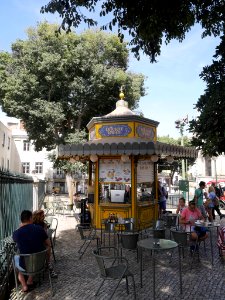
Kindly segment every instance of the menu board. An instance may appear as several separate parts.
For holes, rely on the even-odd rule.
[[[149,160],[139,160],[137,166],[137,183],[149,182],[153,182],[154,180],[154,163]]]
[[[119,159],[100,159],[99,162],[99,182],[107,182],[126,183],[130,183],[131,181],[131,163],[130,161],[126,162],[123,162]]]

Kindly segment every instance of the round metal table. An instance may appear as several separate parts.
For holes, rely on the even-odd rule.
[[[175,248],[178,248],[179,254],[179,270],[180,288],[180,292],[182,295],[182,283],[181,264],[181,257],[180,248],[177,243],[171,240],[162,239],[147,238],[147,239],[140,240],[137,244],[140,249],[140,273],[141,287],[143,286],[142,283],[142,251],[143,249],[152,251],[152,255],[153,273],[153,299],[155,299],[155,251],[160,252],[158,251],[171,250]]]

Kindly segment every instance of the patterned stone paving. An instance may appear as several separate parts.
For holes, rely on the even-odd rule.
[[[98,297],[94,296],[100,282],[99,272],[90,246],[80,261],[77,252],[81,244],[80,236],[76,228],[77,221],[74,216],[69,213],[65,215],[57,215],[59,223],[55,248],[56,260],[55,269],[58,274],[58,279],[52,279],[55,294],[53,298],[51,296],[47,275],[41,285],[31,292],[25,295],[20,292],[20,299],[29,300],[35,299],[40,300],[54,299],[57,300],[90,300],[95,299],[102,300],[108,299],[116,282],[107,281],[102,288]],[[172,299],[221,300],[225,299],[225,265],[219,256],[216,244],[216,229],[213,235],[214,266],[211,265],[211,258],[209,240],[206,244],[206,254],[202,246],[200,250],[200,263],[196,256],[193,261],[192,270],[190,266],[191,258],[188,251],[185,252],[185,257],[182,261],[183,291],[183,295],[180,295],[179,283],[178,260],[177,249],[173,254],[171,264],[170,261],[170,252],[165,251],[157,254],[156,269],[156,300]],[[130,269],[133,273],[135,277],[137,295],[137,299],[143,300],[148,299],[153,299],[152,286],[153,282],[152,273],[152,262],[150,252],[144,250],[143,257],[144,264],[143,277],[143,289],[140,285],[140,263],[137,263],[136,256],[136,252],[130,251],[122,251],[129,261]],[[114,299],[134,299],[131,281],[130,284],[130,294],[126,295],[125,281],[123,281],[114,296]],[[10,299],[12,300],[16,299],[15,289],[13,290]],[[96,244],[92,241],[92,248]]]

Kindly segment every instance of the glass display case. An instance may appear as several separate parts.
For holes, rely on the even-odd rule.
[[[126,203],[130,200],[126,196],[126,190],[130,188],[131,182],[131,161],[123,162],[119,159],[100,159],[99,164],[99,199],[100,203]]]

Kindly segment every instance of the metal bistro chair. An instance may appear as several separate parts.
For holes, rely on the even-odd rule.
[[[117,223],[109,222],[108,219],[102,219],[101,226],[101,244],[103,243],[104,247],[106,244],[106,236],[108,240],[108,245],[110,248],[111,244],[111,235],[113,238],[113,245],[117,244],[116,243],[116,228],[118,225]]]
[[[192,269],[193,258],[194,260],[194,255],[197,254],[198,256],[198,260],[200,260],[199,255],[198,247],[200,243],[198,240],[194,241],[191,241],[190,238],[190,232],[185,231],[185,229],[176,227],[175,228],[171,228],[170,230],[172,234],[174,241],[178,243],[178,245],[182,251],[183,259],[184,257],[184,249],[189,249],[190,246],[193,245],[193,250],[191,263],[191,267]],[[172,255],[171,258],[172,260]]]
[[[39,275],[44,274],[47,264],[46,265],[47,257],[47,249],[41,252],[30,254],[17,254],[13,256],[13,265],[15,280],[16,288],[17,300],[19,300],[18,282],[17,279],[17,271],[24,275],[31,276]],[[49,281],[52,297],[53,295],[53,291],[51,277],[49,268],[47,268],[48,272]]]
[[[95,295],[96,296],[98,295],[106,279],[107,280],[117,280],[117,283],[110,296],[109,299],[112,299],[115,293],[121,282],[124,277],[126,280],[126,286],[127,294],[129,294],[128,280],[128,276],[132,278],[134,294],[134,299],[136,299],[136,291],[134,278],[133,274],[129,271],[128,267],[128,263],[127,259],[118,255],[118,249],[115,247],[102,247],[93,251],[93,255],[95,256],[100,272],[101,276],[103,280],[100,285]]]
[[[124,230],[128,232],[134,232],[135,230],[135,219],[133,218],[124,218]]]
[[[56,217],[48,216],[45,219],[45,220],[47,223],[48,228],[50,228],[52,232],[52,237],[54,245],[55,245],[56,237],[57,230],[58,226],[58,219]]]
[[[157,220],[153,226],[153,237],[156,238],[161,239],[165,239],[165,231],[166,233],[165,222],[162,220]]]
[[[99,246],[99,237],[97,237],[96,232],[96,228],[94,227],[92,227],[88,224],[87,226],[83,225],[77,225],[77,226],[81,239],[83,242],[78,251],[79,255],[79,259],[81,259],[84,254],[91,243],[92,241],[96,240],[97,246],[98,248]]]
[[[139,237],[139,233],[137,232],[120,232],[122,233],[118,233],[119,239],[118,239],[120,243],[119,243],[121,251],[121,255],[122,257],[122,253],[123,249],[131,250],[135,250],[137,253],[137,263],[138,261],[138,249],[137,244]]]

